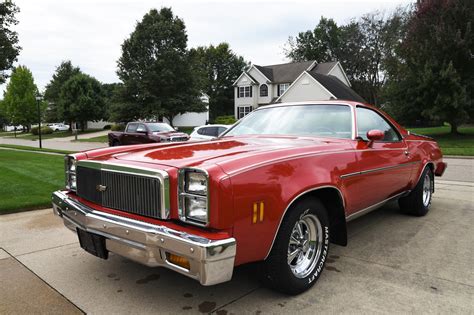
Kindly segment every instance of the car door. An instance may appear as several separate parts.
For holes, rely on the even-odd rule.
[[[410,156],[407,145],[398,131],[386,118],[376,111],[370,108],[361,106],[357,106],[356,111],[356,121],[357,145],[356,156],[358,168],[358,172],[354,175],[352,181],[356,185],[359,196],[357,203],[354,208],[360,210],[370,207],[406,191],[410,181],[415,162],[414,158]],[[384,139],[369,144],[366,133],[371,130],[381,130],[384,134]]]
[[[135,140],[136,132],[138,127],[138,123],[129,123],[125,131],[122,136],[122,141],[121,141],[123,145],[128,145],[137,143],[136,142],[136,138]]]
[[[148,143],[152,142],[148,135],[148,130],[145,124],[138,124],[138,125],[135,136],[135,143],[137,144],[141,144]]]

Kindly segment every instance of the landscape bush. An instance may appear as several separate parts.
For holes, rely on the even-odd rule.
[[[113,125],[112,125],[110,129],[112,130],[110,131],[124,131],[125,129],[125,125],[121,124],[115,124]]]
[[[52,134],[54,130],[47,126],[43,126],[45,127],[41,127],[41,133],[44,134]],[[33,127],[31,128],[31,132],[33,135],[37,135],[40,133],[38,132],[39,128],[37,127]]]
[[[216,124],[220,124],[231,125],[235,123],[236,121],[235,117],[233,115],[229,115],[227,116],[220,116],[216,117],[215,122]]]

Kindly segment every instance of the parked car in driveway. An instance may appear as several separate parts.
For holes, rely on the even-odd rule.
[[[266,284],[287,294],[296,294],[311,288],[322,273],[330,251],[330,244],[347,245],[346,223],[379,207],[392,200],[397,200],[403,213],[421,217],[429,211],[434,191],[434,176],[441,176],[447,166],[436,141],[427,137],[411,134],[379,109],[362,103],[334,100],[317,102],[285,103],[260,107],[242,119],[217,140],[196,142],[166,143],[128,147],[98,149],[69,155],[66,160],[66,189],[52,194],[54,213],[63,218],[65,225],[77,233],[83,249],[96,256],[106,259],[111,252],[152,267],[161,266],[197,280],[204,285],[212,285],[230,280],[235,266],[253,262],[263,262],[261,274]]]
[[[148,122],[132,122],[127,124],[124,132],[110,132],[108,135],[109,145],[112,146],[126,145],[150,143],[163,142],[177,142],[189,140],[189,136],[185,133],[176,131],[175,129],[168,124],[164,123]]]
[[[62,123],[51,123],[46,125],[54,131],[65,131],[69,130],[70,126],[66,124]]]
[[[190,139],[195,140],[208,140],[216,138],[232,126],[230,125],[226,125],[214,124],[212,125],[206,125],[195,127],[193,131],[190,135]]]

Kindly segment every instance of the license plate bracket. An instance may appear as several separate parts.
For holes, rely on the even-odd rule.
[[[105,237],[103,236],[88,232],[77,227],[77,234],[79,239],[80,245],[84,250],[93,255],[103,259],[108,259],[108,251],[106,247]]]

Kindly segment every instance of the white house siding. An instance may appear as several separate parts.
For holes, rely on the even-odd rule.
[[[110,126],[114,124],[114,123],[101,120],[99,121],[88,121],[87,124],[87,128],[90,129],[103,129],[106,125],[110,125]]]
[[[270,103],[273,97],[272,96],[272,85],[267,83],[268,79],[261,74],[255,67],[252,67],[249,72],[250,75],[257,81],[259,85],[255,86],[257,94],[257,98],[256,105],[261,104],[266,104]],[[268,87],[268,96],[266,97],[260,97],[260,86],[265,83]]]
[[[234,88],[234,109],[235,117],[238,118],[238,107],[243,106],[250,106],[254,109],[259,106],[257,104],[258,96],[257,92],[258,94],[257,86],[252,84],[254,83],[245,75],[244,75],[236,82],[236,86]],[[238,95],[238,87],[241,86],[248,86],[250,85],[252,89],[252,97],[237,97]]]
[[[351,85],[350,83],[343,72],[339,62],[337,64],[328,74],[336,77],[348,86],[350,87]]]
[[[305,73],[301,76],[300,76],[280,99],[281,102],[291,102],[306,101],[313,100],[311,101],[322,100],[328,100],[332,95],[323,87],[317,82],[309,74]]]

